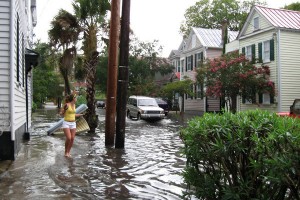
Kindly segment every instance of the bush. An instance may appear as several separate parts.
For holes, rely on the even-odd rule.
[[[183,151],[187,159],[187,164],[184,170],[183,175],[185,182],[191,187],[185,194],[185,196],[194,195],[200,199],[300,199],[300,123],[299,119],[287,118],[279,117],[275,114],[265,111],[256,110],[252,111],[241,112],[236,114],[226,113],[222,115],[212,114],[206,114],[202,117],[196,117],[189,121],[187,127],[181,130],[181,136],[185,146]]]
[[[32,112],[35,112],[37,108],[37,104],[34,102],[32,102]]]

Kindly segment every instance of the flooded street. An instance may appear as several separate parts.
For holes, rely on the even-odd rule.
[[[56,107],[42,109],[33,114],[33,122],[30,141],[23,143],[16,161],[12,162],[6,172],[0,176],[0,199],[182,199],[182,193],[187,189],[180,174],[185,166],[185,160],[180,153],[180,149],[183,145],[179,137],[180,124],[175,120],[167,118],[155,123],[126,119],[125,149],[105,148],[105,137],[105,109],[97,109],[100,124],[95,134],[77,134],[71,152],[72,158],[64,158],[64,134],[59,134],[48,136],[46,132],[51,125],[59,120]]]

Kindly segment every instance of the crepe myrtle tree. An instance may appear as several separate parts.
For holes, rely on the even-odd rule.
[[[237,96],[239,95],[255,104],[256,94],[270,93],[271,99],[275,98],[274,97],[274,83],[270,81],[270,70],[268,66],[264,65],[257,67],[253,64],[253,61],[249,61],[244,54],[240,54],[236,51],[231,53],[223,54],[221,57],[209,60],[201,67],[197,69],[197,74],[196,78],[199,83],[206,87],[206,96],[212,96],[220,98],[227,103],[231,112],[235,113],[237,108]]]

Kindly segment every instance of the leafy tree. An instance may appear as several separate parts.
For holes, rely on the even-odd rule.
[[[178,93],[181,98],[182,98],[181,105],[181,114],[183,113],[184,109],[184,95],[187,94],[191,96],[193,96],[194,95],[192,90],[191,89],[191,85],[193,84],[192,80],[188,79],[186,79],[182,81],[178,81],[169,83],[162,88],[163,92],[169,99],[173,99],[172,98],[175,93]]]
[[[261,67],[257,67],[250,62],[242,53],[240,56],[237,50],[236,52],[225,54],[222,57],[213,59],[208,61],[206,65],[198,69],[196,78],[198,82],[206,86],[206,96],[213,96],[223,98],[229,101],[230,110],[235,113],[237,104],[236,100],[238,95],[239,95],[248,100],[254,102],[256,97],[256,93],[263,93],[267,92],[274,97],[274,84],[269,79],[270,71],[268,66],[262,65]]]
[[[86,72],[87,90],[86,96],[88,109],[86,113],[85,117],[90,127],[90,131],[94,133],[98,123],[98,119],[95,112],[95,93],[96,71],[96,67],[99,60],[97,48],[98,41],[97,38],[97,34],[99,34],[101,27],[108,27],[105,19],[106,15],[110,8],[110,4],[108,0],[74,0],[72,4],[74,9],[75,13],[79,20],[79,22],[83,31],[83,45],[82,49],[84,53],[84,67]]]
[[[65,10],[61,9],[51,22],[51,28],[48,33],[50,39],[50,43],[54,51],[62,51],[62,55],[59,59],[59,70],[63,77],[65,84],[65,94],[71,94],[71,89],[69,81],[69,77],[74,63],[74,59],[76,55],[76,47],[75,47],[80,32],[80,28],[76,17],[71,14]]]
[[[198,27],[207,28],[220,29],[223,21],[225,20],[228,22],[228,26],[229,30],[236,31],[241,29],[246,19],[251,7],[255,4],[256,5],[265,5],[266,3],[259,0],[240,1],[236,0],[199,0],[195,5],[188,8],[184,14],[185,18],[185,22],[181,23],[180,31],[185,37],[189,34],[191,27]]]
[[[38,42],[35,47],[35,51],[39,53],[39,65],[35,68],[33,70],[33,77],[34,75],[33,84],[33,101],[36,102],[39,107],[43,104],[42,103],[47,99],[45,98],[52,99],[57,99],[61,98],[63,90],[63,88],[59,86],[62,82],[55,70],[56,62],[55,64],[56,59],[53,57],[50,46],[48,44],[44,43],[40,43]],[[51,89],[53,88],[57,88],[55,90]]]
[[[101,57],[100,55],[98,66],[97,64],[96,77],[96,84],[100,87],[98,87],[101,93],[105,93],[107,89],[107,85],[108,63],[108,56],[106,55],[102,55]]]
[[[172,72],[173,67],[169,64],[167,60],[158,56],[162,52],[162,47],[158,44],[158,40],[154,40],[153,42],[144,42],[140,41],[136,38],[132,37],[130,45],[130,51],[129,64],[130,68],[129,75],[129,94],[150,95],[152,96],[157,94],[158,91],[157,86],[154,81],[154,77],[157,72],[163,75],[167,74]]]
[[[294,2],[296,3],[292,3],[288,5],[284,6],[284,9],[292,10],[296,11],[300,11],[300,2]]]

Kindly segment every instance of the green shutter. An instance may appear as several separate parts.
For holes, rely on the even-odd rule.
[[[193,55],[189,56],[191,57],[191,71],[193,71]]]
[[[256,56],[255,53],[255,45],[254,43],[251,47],[252,53],[252,63],[255,63]]]
[[[187,56],[186,59],[185,71],[187,71]]]
[[[271,95],[270,93],[270,103],[273,104],[274,104],[274,95]]]
[[[262,104],[263,102],[263,94],[261,93],[259,93],[259,103]]]
[[[243,47],[242,50],[242,54],[246,55],[245,54],[245,47]]]
[[[274,52],[274,39],[271,39],[270,42],[270,61],[274,61],[275,60],[274,57],[275,59]]]
[[[262,54],[262,43],[258,43],[258,52],[259,56],[258,54],[259,59],[259,63],[263,63]]]

